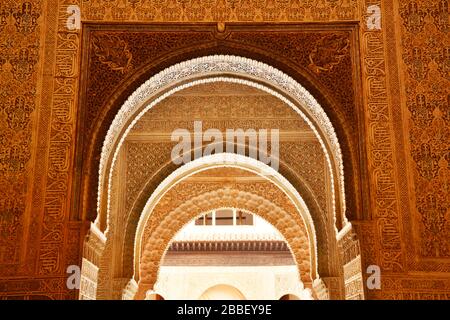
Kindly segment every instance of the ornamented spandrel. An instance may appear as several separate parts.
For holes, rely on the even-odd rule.
[[[419,146],[413,149],[413,158],[417,164],[417,168],[421,176],[429,180],[430,180],[438,176],[437,175],[439,170],[438,160],[439,162],[439,155],[433,150],[432,146],[428,143],[424,143]]]
[[[314,49],[309,55],[310,64],[307,66],[317,74],[324,72],[331,71],[333,67],[337,65],[347,56],[350,44],[350,40],[345,36],[333,34],[335,35],[325,36],[322,38]]]
[[[96,55],[101,63],[106,65],[114,71],[118,71],[123,74],[128,72],[132,67],[132,54],[129,49],[127,42],[123,40],[116,36],[107,36],[105,37],[95,37],[93,43],[95,55]]]
[[[419,125],[426,126],[430,125],[434,118],[433,112],[435,107],[433,104],[427,101],[427,97],[423,94],[418,94],[413,101],[411,98],[408,103],[408,108],[411,112],[413,121]]]
[[[0,30],[1,32],[8,23],[8,17],[10,16],[10,12],[6,8],[2,8],[0,11]]]
[[[435,3],[435,7],[430,10],[436,28],[443,32],[448,32],[449,30],[449,19],[450,15],[449,2],[448,0],[440,0]]]
[[[38,24],[42,22],[41,15],[41,2],[37,0],[31,1],[2,1],[0,8],[0,143],[0,271],[0,277],[16,276],[22,274],[29,275],[33,265],[24,263],[24,250],[36,244],[25,243],[24,233],[27,229],[27,219],[26,214],[31,205],[27,201],[29,194],[30,171],[31,167],[29,163],[32,157],[33,139],[33,123],[35,114],[37,77],[33,77],[37,68],[40,37]],[[4,293],[0,289],[0,297]]]
[[[438,48],[438,52],[435,57],[434,60],[438,67],[438,70],[443,78],[445,78],[450,81],[450,47],[440,47],[442,48]]]
[[[408,71],[412,79],[419,82],[423,80],[427,77],[429,70],[429,65],[431,58],[427,54],[426,50],[420,47],[416,46],[407,50],[406,54],[404,55],[404,59],[407,64]]]
[[[418,209],[422,216],[422,220],[425,230],[424,236],[425,240],[422,250],[424,255],[438,257],[446,256],[449,254],[450,246],[450,240],[448,236],[448,230],[446,230],[446,222],[445,215],[448,209],[448,205],[445,199],[446,196],[439,192],[435,194],[429,194],[423,198],[419,199],[418,204]]]

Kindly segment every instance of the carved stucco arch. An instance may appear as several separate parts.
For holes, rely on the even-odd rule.
[[[121,272],[125,275],[132,276],[134,267],[132,263],[134,242],[137,232],[138,217],[140,216],[145,204],[148,200],[148,195],[156,191],[157,185],[161,184],[167,176],[179,167],[169,161],[160,167],[150,179],[144,183],[139,193],[139,197],[135,201],[133,205],[127,213],[124,241],[122,245],[123,251],[123,261]],[[301,177],[297,176],[295,172],[284,172],[284,170],[279,170],[282,175],[287,173],[295,175],[298,180],[293,181],[287,177],[287,179],[300,194],[305,201],[312,218],[316,231],[317,240],[320,245],[317,249],[318,253],[317,260],[322,260],[322,262],[326,260],[325,256],[329,256],[330,241],[335,240],[334,228],[329,228],[327,223],[328,219],[323,215],[322,210],[317,202],[313,192],[307,184]],[[327,274],[333,273],[332,267],[324,263],[318,264],[321,268],[317,271]],[[292,170],[279,158],[280,169],[286,167],[286,170]],[[304,199],[310,197],[309,202]],[[155,187],[151,187],[156,183]]]
[[[312,279],[314,280],[318,274],[317,267],[317,241],[315,225],[308,208],[298,191],[279,173],[269,166],[255,159],[237,154],[225,153],[221,153],[202,157],[194,160],[182,166],[170,174],[157,188],[150,196],[143,210],[138,223],[135,240],[134,259],[135,259],[134,274],[135,279],[138,280],[139,261],[142,248],[142,239],[145,227],[152,216],[152,212],[155,207],[168,191],[185,179],[199,172],[214,168],[231,167],[242,169],[261,176],[273,184],[278,190],[282,191],[293,205],[297,211],[297,214],[302,220],[307,232],[312,256],[311,263],[314,267],[311,272]],[[198,209],[196,213],[204,211],[202,209]],[[271,221],[263,216],[266,220]]]
[[[330,173],[333,210],[336,219],[335,201],[336,197],[335,189],[335,181],[339,191],[337,195],[341,208],[339,216],[343,219],[344,224],[348,223],[345,214],[345,199],[342,155],[336,134],[330,121],[324,111],[313,97],[296,81],[282,72],[266,64],[245,58],[233,56],[208,56],[191,60],[177,64],[159,73],[147,81],[131,95],[119,111],[109,129],[102,150],[99,169],[99,175],[97,213],[97,224],[106,214],[106,230],[108,230],[109,222],[110,185],[114,164],[121,146],[127,135],[134,125],[144,113],[161,101],[175,92],[194,85],[217,81],[225,81],[239,83],[251,86],[269,93],[282,100],[296,111],[308,124],[318,139],[325,153]],[[229,75],[228,77],[219,75]]]
[[[166,214],[163,218],[151,216],[147,222],[148,226],[156,226],[150,234],[141,253],[138,272],[133,279],[139,283],[138,299],[147,290],[152,289],[158,278],[159,270],[162,260],[167,249],[167,245],[180,230],[189,222],[200,214],[207,212],[219,207],[230,207],[255,212],[274,226],[285,238],[292,253],[299,272],[300,279],[304,283],[313,283],[311,278],[316,279],[314,260],[310,254],[314,252],[309,246],[309,239],[305,227],[295,212],[287,212],[269,200],[252,193],[225,187],[201,194],[188,200],[180,206]]]
[[[304,225],[301,226],[301,231],[299,236],[301,237],[303,246],[301,255],[297,255],[298,260],[295,259],[296,255],[294,253],[288,240],[284,236],[283,234],[279,233],[282,239],[284,240],[293,259],[296,267],[296,273],[297,277],[301,282],[298,283],[302,286],[297,289],[304,289],[304,281],[311,281],[310,276],[304,276],[309,274],[311,267],[311,261],[310,252],[308,246],[308,241],[306,231],[303,229]],[[243,208],[239,207],[216,207],[212,210],[227,209],[234,209],[258,216],[258,217],[262,218],[261,216],[253,212]],[[157,287],[161,272],[161,267],[162,263],[160,263],[157,273],[157,281],[155,284],[154,289],[158,290],[158,287]],[[171,243],[175,240],[173,238],[168,244],[163,254],[163,258],[169,250]],[[208,210],[197,215],[194,219],[196,219],[204,215],[211,212],[211,210]],[[180,232],[182,232],[182,229],[187,225],[183,225],[178,231],[175,236]],[[274,225],[266,220],[263,220],[268,223],[275,229]],[[249,195],[255,199],[258,197],[253,194]],[[302,277],[300,273],[300,270],[304,272]],[[204,194],[199,196],[206,196]]]

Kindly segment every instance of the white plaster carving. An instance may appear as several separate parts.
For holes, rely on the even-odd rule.
[[[125,288],[123,289],[122,300],[133,300],[136,293],[138,289],[138,285],[134,279],[130,279]]]
[[[254,87],[276,96],[295,110],[308,124],[318,139],[324,151],[330,172],[333,213],[336,221],[334,185],[334,176],[332,170],[332,162],[326,146],[330,148],[334,160],[337,164],[339,172],[338,183],[340,188],[341,204],[345,224],[347,221],[345,214],[345,200],[343,166],[341,150],[333,126],[322,108],[310,93],[296,81],[282,72],[266,64],[242,57],[218,55],[198,58],[183,62],[172,66],[159,73],[148,80],[131,95],[121,108],[109,128],[102,150],[99,169],[99,178],[97,211],[99,219],[102,197],[102,191],[106,180],[108,189],[107,204],[107,226],[109,226],[110,184],[112,172],[116,158],[121,146],[127,135],[139,119],[154,106],[177,91],[200,84],[221,81],[238,83]],[[297,106],[283,95],[272,89],[254,81],[241,79],[235,77],[244,77],[248,79],[254,79],[267,83],[296,100]],[[313,118],[325,135],[328,141],[325,143],[318,130],[303,111]],[[163,89],[171,89],[164,93],[160,94]],[[234,76],[227,77],[228,73]],[[108,161],[111,161],[108,169]]]

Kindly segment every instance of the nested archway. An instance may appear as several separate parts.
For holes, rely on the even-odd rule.
[[[182,167],[169,176],[151,196],[141,217],[136,236],[134,257],[135,261],[135,273],[133,279],[140,284],[139,298],[146,291],[152,289],[156,281],[159,268],[166,249],[171,240],[182,227],[202,212],[210,211],[219,207],[229,207],[254,212],[274,226],[285,238],[290,248],[299,271],[302,282],[311,285],[312,281],[317,278],[317,244],[315,238],[315,229],[307,208],[295,189],[280,175],[269,167],[253,159],[233,154],[218,154],[196,160]],[[219,172],[224,172],[227,177],[244,177],[253,179],[250,184],[242,181],[238,183],[214,183],[213,177]],[[205,183],[195,181],[200,177],[210,173],[209,177],[212,181]]]
[[[232,56],[208,56],[187,61],[173,66],[154,76],[133,93],[117,114],[109,130],[104,143],[100,161],[98,199],[98,216],[96,222],[102,230],[107,230],[110,204],[109,197],[113,168],[122,144],[127,135],[143,114],[162,101],[173,94],[186,88],[210,82],[232,82],[254,87],[267,92],[283,101],[298,113],[299,117],[308,123],[321,145],[327,160],[331,183],[328,191],[332,194],[332,211],[340,226],[347,223],[345,216],[345,199],[342,156],[338,140],[331,123],[323,110],[314,98],[297,82],[285,74],[265,64],[245,58]]]
[[[113,177],[116,173],[115,164],[120,153],[122,144],[132,128],[147,111],[170,95],[185,88],[212,82],[230,82],[257,88],[274,96],[293,109],[310,126],[321,146],[328,165],[330,182],[328,188],[333,200],[330,212],[335,221],[324,218],[329,233],[324,236],[326,242],[323,246],[336,248],[337,239],[335,230],[336,218],[340,221],[339,225],[345,225],[345,203],[343,185],[343,168],[339,145],[330,122],[315,100],[294,80],[269,66],[244,58],[225,56],[213,56],[189,61],[171,68],[152,78],[133,94],[121,110],[112,124],[105,142],[100,165],[98,215],[96,222],[98,234],[106,231],[105,251],[101,254],[104,265],[108,265],[108,260],[139,259],[141,246],[139,242],[143,234],[139,227],[132,223],[131,227],[137,229],[134,247],[139,249],[132,254],[123,250],[123,244],[114,244],[116,236],[124,231],[114,225],[114,219],[121,219],[120,207],[111,211],[111,200],[114,196]],[[317,267],[317,256],[321,254],[327,263],[341,267],[339,252],[327,251],[317,252],[316,226],[296,188],[282,180],[268,180],[288,196],[288,202],[296,209],[297,217],[290,226],[295,232],[290,237],[295,240],[296,235],[302,234],[297,227],[304,223],[308,236],[309,251],[311,255],[310,264],[310,280],[318,280]],[[149,260],[151,279],[146,279],[150,286],[157,272],[157,268],[162,254],[160,248],[164,246],[164,242],[171,241],[169,232],[165,238],[153,238],[152,246],[158,246],[158,250],[150,247],[152,254]],[[159,223],[167,223],[162,218],[170,215],[172,211],[168,211],[161,215],[155,215],[152,223],[171,232],[179,225],[177,221],[159,225]],[[118,268],[108,272],[120,283],[127,281],[128,275]],[[105,288],[103,284],[100,292],[110,292],[115,280]],[[158,189],[148,196],[156,198],[149,202],[158,203]],[[141,217],[145,217],[152,209],[145,207]],[[206,169],[211,158],[203,159]],[[100,273],[107,271],[108,267],[100,267]],[[288,217],[288,209],[280,217]],[[123,251],[117,253],[117,246],[121,247]],[[166,176],[171,176],[170,171],[164,171]],[[273,178],[277,174],[268,174],[269,178]],[[339,272],[331,276],[340,277]],[[135,263],[135,277],[138,269]],[[346,232],[351,228],[347,223]],[[129,283],[139,279],[139,275]],[[321,237],[325,231],[321,229]],[[242,169],[249,169],[244,165]]]
[[[240,190],[228,188],[224,188],[201,194],[192,198],[186,203],[169,212],[163,220],[158,222],[160,218],[156,215],[147,222],[150,227],[146,236],[144,248],[142,249],[139,267],[140,278],[139,283],[140,290],[145,291],[152,288],[156,281],[160,265],[168,244],[180,229],[187,223],[197,216],[200,208],[207,211],[226,206],[255,212],[257,210],[259,216],[271,223],[286,239],[298,267],[300,276],[303,283],[311,285],[311,259],[307,233],[296,212],[287,212],[272,202],[258,195]],[[180,189],[175,187],[173,192],[177,193]]]
[[[164,116],[172,118],[164,122],[172,121],[176,124],[180,123],[175,120],[179,113],[174,113],[175,109],[184,113],[187,109],[168,100],[157,106],[142,118],[136,125],[137,129],[130,132],[129,137],[132,142],[127,140],[124,147],[131,167],[127,174],[135,172],[133,182],[138,181],[140,183],[133,183],[133,191],[139,194],[127,215],[127,224],[125,232],[124,247],[124,252],[130,252],[128,258],[123,260],[123,271],[128,270],[130,278],[133,273],[132,261],[133,255],[130,250],[134,245],[137,222],[150,195],[157,195],[157,186],[162,184],[165,178],[178,168],[170,159],[170,145],[164,144],[162,149],[161,144],[150,143],[142,145],[142,133],[146,136],[154,133],[141,128],[146,127],[154,127],[153,123],[162,117],[158,112],[165,112]],[[325,185],[329,182],[323,179],[325,168],[325,161],[319,144],[313,140],[311,132],[305,130],[306,124],[301,123],[301,128],[306,131],[299,132],[294,138],[299,137],[301,149],[291,149],[295,142],[280,140],[280,148],[282,152],[286,151],[292,153],[288,162],[280,158],[278,176],[285,177],[292,185],[292,190],[296,190],[305,201],[310,212],[316,230],[317,240],[321,245],[321,258],[326,257],[332,248],[328,243],[335,233],[332,222],[333,216],[330,212],[321,209],[317,203],[316,196],[322,195],[324,200],[329,199]],[[262,98],[269,103],[260,105],[264,110],[272,104],[280,110],[290,110],[294,120],[297,115],[281,103],[275,105],[276,99],[269,99],[270,95],[264,95]],[[150,175],[143,171],[153,172],[158,163],[165,153],[166,159],[155,174]],[[321,263],[321,275],[331,274],[330,269],[325,263]],[[223,83],[217,83],[214,87],[222,90],[227,88]],[[121,156],[116,166],[122,167],[124,160]],[[160,138],[160,127],[156,125],[156,132]],[[196,87],[195,94],[202,91],[201,87]],[[151,157],[143,157],[143,154],[152,153]],[[316,169],[321,166],[315,164],[323,163],[323,169]],[[188,109],[192,106],[182,100]],[[200,104],[201,109],[210,110],[205,106]],[[311,183],[315,183],[315,189],[311,189]],[[302,153],[310,153],[308,157],[303,156]],[[252,97],[246,97],[245,102],[249,101]],[[245,93],[255,94],[246,89]],[[307,145],[315,147],[307,150]],[[211,161],[213,157],[208,157],[206,161]],[[175,175],[181,174],[179,169]],[[204,88],[212,89],[209,85]],[[221,107],[227,108],[230,104]],[[187,90],[188,91],[192,94],[192,89]],[[257,104],[262,104],[259,99]],[[238,88],[242,91],[242,85]],[[131,164],[137,162],[136,166]],[[136,171],[135,167],[141,169]],[[175,103],[180,101],[175,99]],[[115,178],[119,174],[115,173]]]
[[[195,217],[198,213],[214,209],[221,206],[245,209],[251,212],[255,212],[276,227],[283,234],[282,230],[276,226],[289,216],[293,219],[288,227],[300,227],[301,231],[299,235],[306,234],[311,257],[310,262],[312,268],[309,281],[317,277],[317,243],[315,226],[307,206],[298,192],[283,176],[270,167],[254,159],[235,154],[222,153],[203,157],[188,163],[176,170],[166,178],[150,196],[144,209],[137,227],[134,256],[135,262],[134,280],[139,280],[139,273],[140,253],[145,245],[145,241],[151,233],[146,227],[156,225],[162,219],[167,218],[168,211],[175,216],[168,220],[169,225],[161,228],[162,232],[168,232],[174,225],[180,227]],[[197,191],[186,187],[185,180],[210,170],[216,170],[234,168],[230,173],[236,175],[246,172],[257,179],[253,184],[210,183],[206,184]],[[165,199],[169,193],[177,195],[176,202]],[[188,214],[188,218],[181,218],[177,213]],[[275,207],[281,215],[274,218]],[[295,238],[295,233],[287,236],[285,239]],[[173,232],[167,240],[167,244],[174,235]],[[157,239],[155,243],[165,243]],[[203,203],[203,208],[197,203]],[[158,239],[160,234],[155,234]],[[223,189],[224,185],[229,187]]]
[[[282,293],[291,292],[298,294],[305,291],[303,283],[299,281],[299,272],[286,241],[274,227],[258,215],[243,209],[221,207],[196,217],[193,221],[181,229],[172,240],[159,269],[158,279],[154,287],[156,291],[161,292],[170,299],[197,299],[208,288],[220,284],[230,285],[236,287],[249,299],[277,299]],[[246,222],[242,225],[236,219],[244,211],[246,215]],[[227,214],[230,219],[229,213],[234,217],[226,222],[222,220]],[[229,170],[220,170],[225,173]]]

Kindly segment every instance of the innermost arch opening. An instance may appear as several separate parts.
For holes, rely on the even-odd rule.
[[[161,264],[155,290],[163,295],[167,299],[229,299],[233,300],[254,299],[274,300],[285,294],[294,292],[298,295],[306,296],[303,284],[300,279],[297,266],[287,243],[279,231],[271,224],[259,216],[248,211],[234,208],[220,208],[204,213],[192,220],[179,231],[171,241]],[[242,294],[230,294],[230,290],[208,291],[217,286],[222,286],[234,288]]]

